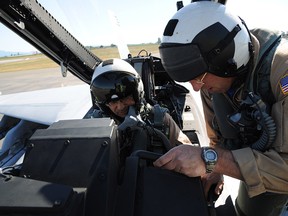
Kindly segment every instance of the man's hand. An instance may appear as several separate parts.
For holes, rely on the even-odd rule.
[[[173,148],[154,162],[154,166],[171,170],[184,174],[190,177],[203,176],[206,172],[205,164],[201,156],[202,151],[200,147],[198,147],[190,145],[180,145],[178,146]]]
[[[206,174],[206,169],[205,164],[201,156],[202,151],[200,147],[196,146],[188,145],[180,145],[173,148],[154,162],[154,166],[171,170],[181,173],[190,177],[194,177],[201,176],[202,182],[204,189],[205,197],[208,198],[208,193],[210,189],[213,184],[217,184],[214,191],[216,195],[220,195],[223,189],[224,183],[223,179],[223,175],[215,173]]]

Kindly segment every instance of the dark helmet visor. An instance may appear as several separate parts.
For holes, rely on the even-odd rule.
[[[193,44],[167,44],[163,43],[159,48],[161,58],[163,66],[171,78],[175,80],[180,82],[184,82],[189,81],[194,79],[200,75],[208,71],[208,68],[206,63],[202,56],[200,51],[197,45]]]
[[[137,90],[138,85],[137,78],[129,74],[121,72],[113,71],[114,72],[109,72],[105,73],[100,76],[96,77],[93,81],[91,85],[91,90],[93,93],[95,97],[97,103],[101,103],[103,104],[108,103],[111,101],[113,101],[121,99],[131,95],[135,92],[135,88]]]

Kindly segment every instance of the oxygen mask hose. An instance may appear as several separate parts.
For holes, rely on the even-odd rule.
[[[239,132],[241,133],[244,138],[245,142],[253,149],[260,151],[264,151],[273,144],[276,138],[276,125],[272,117],[268,114],[266,110],[267,106],[261,99],[259,96],[255,95],[250,91],[245,100],[243,100],[239,110],[235,113],[229,116],[228,117],[230,123],[235,126],[239,128]],[[249,136],[257,134],[259,132],[261,132],[261,135],[259,135],[259,139],[249,142]]]
[[[121,131],[125,131],[126,129],[135,130],[142,128],[146,129],[150,136],[156,136],[160,138],[164,146],[166,151],[169,151],[171,147],[170,146],[170,142],[168,138],[162,133],[162,131],[157,129],[150,125],[148,125],[144,122],[139,114],[136,114],[136,110],[134,106],[130,106],[129,109],[128,113],[125,118],[123,122],[118,126],[118,129]]]
[[[169,151],[171,148],[170,142],[166,135],[160,130],[157,129],[151,126],[148,126],[147,124],[146,128],[151,136],[156,136],[161,139],[162,143],[165,148],[166,151]]]
[[[272,145],[272,144],[275,140],[276,136],[276,125],[274,121],[270,115],[266,112],[266,106],[264,102],[258,97],[251,92],[248,95],[252,102],[254,102],[252,106],[256,109],[255,112],[253,112],[252,116],[257,122],[261,127],[262,131],[261,137],[255,142],[251,144],[251,148],[254,149],[261,151],[265,151],[268,147]]]

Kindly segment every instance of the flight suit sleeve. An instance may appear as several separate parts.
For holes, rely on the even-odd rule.
[[[191,144],[191,142],[188,137],[184,134],[173,119],[168,113],[165,113],[164,118],[164,125],[167,125],[169,128],[169,140],[171,144],[172,148],[173,147],[179,144]]]
[[[272,149],[264,152],[264,153],[253,150],[250,148],[244,148],[232,151],[233,156],[235,160],[239,166],[240,170],[247,188],[249,197],[255,196],[265,192],[284,193],[288,194],[288,174],[287,157],[286,160],[279,155],[279,153]]]
[[[288,46],[282,46],[277,51],[274,57],[272,65],[270,78],[272,91],[276,100],[272,107],[271,115],[276,124],[277,135],[275,141],[270,148],[270,149],[264,152],[259,152],[250,148],[246,148],[232,151],[234,158],[238,164],[246,184],[248,190],[249,196],[253,197],[259,194],[267,191],[277,193],[288,193],[288,133],[287,129],[288,125],[288,94],[287,89],[288,81],[287,83],[288,75]]]

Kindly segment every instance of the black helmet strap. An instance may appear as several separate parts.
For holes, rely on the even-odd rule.
[[[211,62],[212,60],[213,59],[221,54],[224,49],[231,43],[239,31],[241,31],[241,27],[237,24],[232,30],[232,31],[227,34],[225,38],[220,41],[215,47],[208,52],[207,57],[208,62]],[[232,72],[232,71],[237,69],[237,66],[234,60],[233,59],[229,59],[227,62],[228,70]]]

